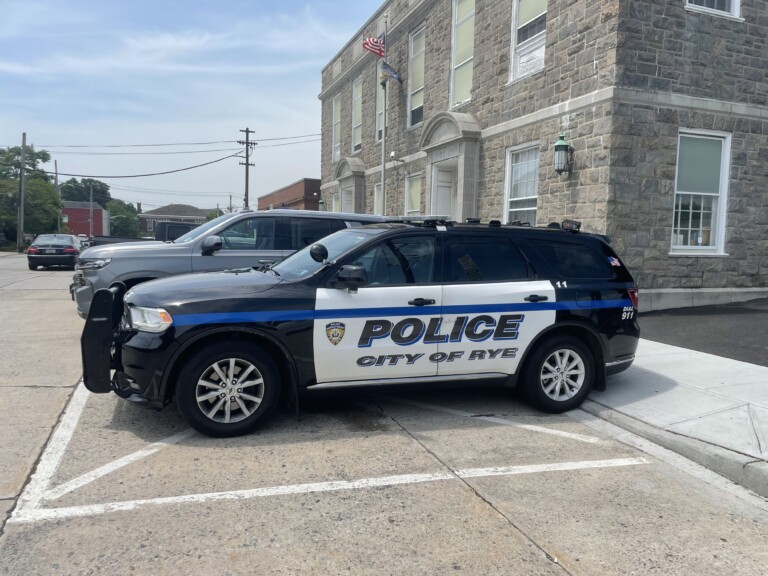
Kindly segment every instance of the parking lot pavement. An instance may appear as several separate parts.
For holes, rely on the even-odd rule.
[[[476,574],[617,574],[657,572],[667,574],[720,574],[731,569],[744,574],[760,574],[768,547],[768,506],[716,491],[652,455],[584,424],[589,416],[547,415],[532,410],[505,390],[448,390],[441,393],[405,393],[370,396],[349,391],[305,399],[301,414],[281,413],[252,436],[216,440],[190,432],[173,408],[160,413],[138,409],[111,395],[92,395],[78,388],[0,543],[0,572],[10,574],[49,573],[93,573],[360,574],[442,574],[461,571]]]

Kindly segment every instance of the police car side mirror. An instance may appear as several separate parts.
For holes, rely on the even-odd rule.
[[[338,271],[333,281],[333,286],[340,289],[348,289],[352,292],[356,292],[359,287],[364,286],[368,284],[367,273],[363,267],[358,265],[343,265]]]
[[[322,263],[326,261],[328,257],[328,253],[327,249],[324,245],[319,243],[316,243],[311,246],[309,251],[312,259],[318,263]]]
[[[206,237],[203,241],[202,248],[202,255],[204,256],[211,255],[222,248],[222,241],[221,237],[216,235]]]

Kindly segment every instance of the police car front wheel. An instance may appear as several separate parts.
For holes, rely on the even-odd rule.
[[[543,342],[530,358],[523,376],[523,387],[528,400],[536,407],[546,412],[558,413],[573,409],[580,405],[592,389],[595,374],[593,357],[588,347],[572,336],[559,336]]]
[[[271,359],[264,352],[253,346],[237,342],[222,342],[199,352],[185,365],[180,374],[176,390],[177,402],[180,412],[193,428],[206,435],[217,437],[228,437],[246,434],[253,431],[262,419],[270,412],[278,393],[279,382],[278,373]]]

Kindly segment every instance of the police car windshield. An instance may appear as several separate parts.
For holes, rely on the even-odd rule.
[[[333,262],[362,243],[385,231],[383,228],[358,227],[354,228],[344,229],[324,238],[319,241],[328,251],[328,261]],[[310,276],[323,268],[323,263],[314,261],[310,254],[310,245],[290,256],[272,267],[281,277],[290,280],[299,280]]]

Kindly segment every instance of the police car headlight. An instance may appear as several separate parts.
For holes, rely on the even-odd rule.
[[[77,264],[76,269],[83,270],[98,270],[106,267],[111,261],[110,257],[106,259],[102,259],[81,261]]]
[[[134,329],[153,333],[159,333],[164,331],[172,324],[173,320],[170,314],[165,310],[161,308],[147,308],[135,306],[130,307],[130,324]]]

